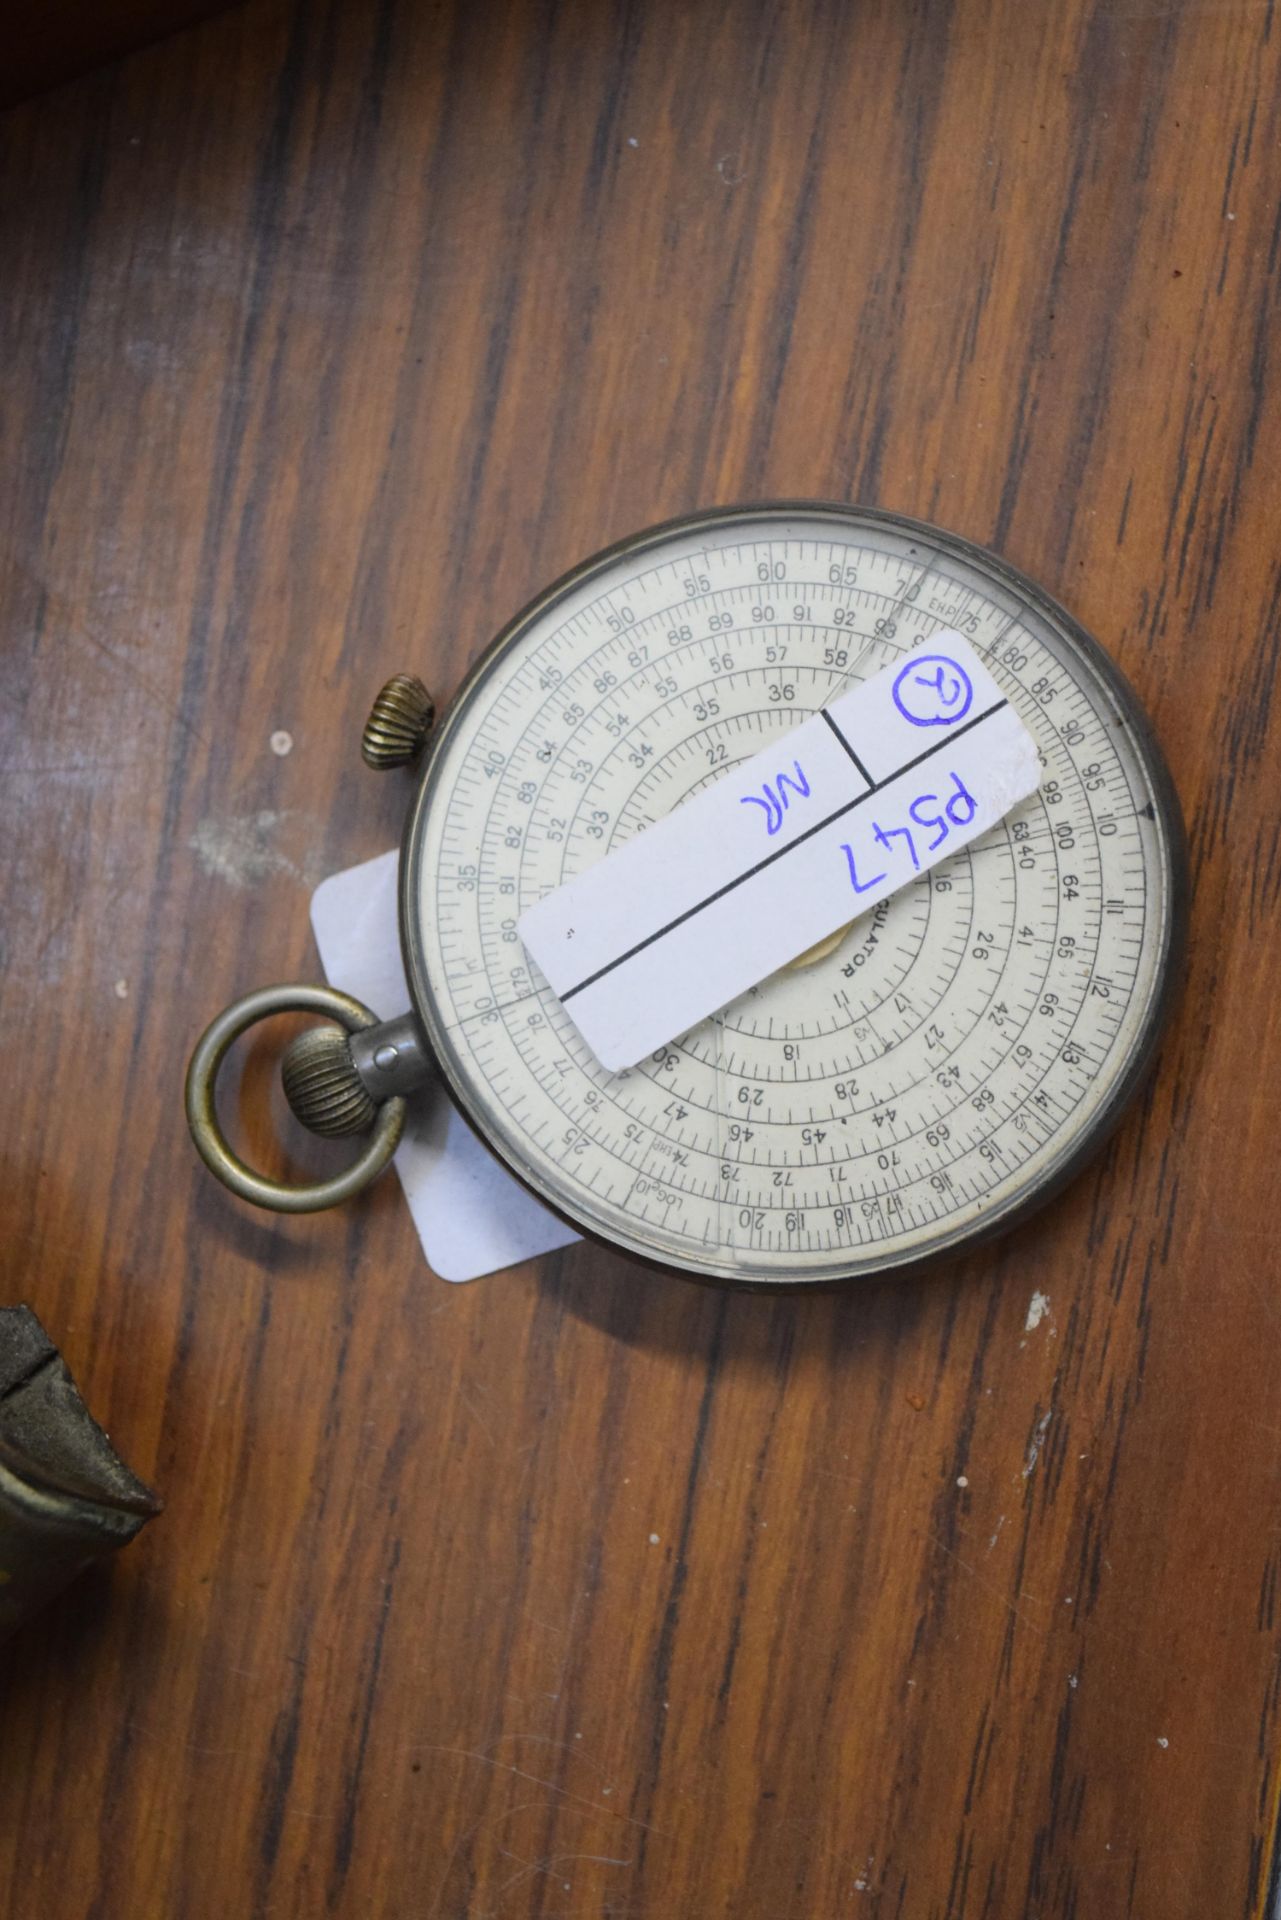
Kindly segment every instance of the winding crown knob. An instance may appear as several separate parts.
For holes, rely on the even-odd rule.
[[[362,734],[362,757],[370,767],[381,771],[409,764],[417,758],[425,743],[435,716],[434,702],[420,678],[399,672],[386,682],[374,702]]]
[[[296,1118],[312,1132],[328,1137],[341,1137],[367,1131],[374,1123],[378,1108],[363,1083],[353,1061],[348,1034],[336,1025],[326,1024],[306,1029],[291,1042],[282,1058],[281,1073],[286,1098]]]

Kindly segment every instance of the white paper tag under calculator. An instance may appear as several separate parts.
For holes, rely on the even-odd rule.
[[[468,1281],[574,1243],[580,1236],[524,1189],[485,1146],[437,1084],[424,1087],[410,1100],[405,1130],[393,1161],[428,1263],[435,1274],[449,1282]],[[409,1009],[411,1002],[401,960],[397,911],[399,849],[324,879],[313,895],[310,916],[327,981],[364,1001],[384,1020]]]
[[[1036,743],[971,646],[957,633],[945,630],[907,658],[850,691],[526,911],[517,926],[526,947],[601,1063],[612,1072],[632,1066],[986,831],[1040,784]]]

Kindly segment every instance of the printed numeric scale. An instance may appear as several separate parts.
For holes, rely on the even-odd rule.
[[[924,650],[858,685],[526,911],[517,925],[523,942],[603,1065],[620,1070],[675,1037],[994,825],[1013,804],[1030,796],[1040,780],[1036,744],[971,647],[959,634],[944,632]]]
[[[407,1091],[430,1071],[511,1171],[581,1230],[635,1255],[701,1278],[760,1285],[824,1284],[893,1269],[963,1246],[1022,1217],[1061,1185],[1108,1132],[1149,1064],[1177,979],[1186,897],[1181,819],[1166,769],[1133,692],[1100,646],[1042,591],[992,555],[942,531],[869,510],[787,504],[695,515],[612,547],[541,594],[484,653],[434,734],[409,816],[401,872],[401,939],[415,1014],[385,1027],[344,995],[327,1007],[345,1027],[293,1061],[294,1106],[306,1117],[343,1106],[374,1135],[349,1173],[302,1190],[263,1180],[230,1153],[213,1117],[213,1076],[234,1035],[279,1006],[326,1010],[328,989],[279,988],[243,1000],[213,1023],[192,1060],[187,1107],[198,1146],[218,1175],[248,1199],[302,1210],[348,1196],[391,1156]],[[403,695],[405,745],[425,706]],[[401,708],[383,705],[380,759]]]

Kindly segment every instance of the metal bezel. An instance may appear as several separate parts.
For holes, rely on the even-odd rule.
[[[615,543],[569,570],[527,604],[500,632],[465,676],[433,736],[406,821],[399,872],[400,936],[406,976],[428,1051],[455,1106],[481,1140],[525,1187],[583,1236],[658,1268],[708,1283],[762,1290],[823,1288],[933,1264],[1016,1226],[1040,1209],[1076,1175],[1114,1129],[1150,1068],[1179,988],[1187,937],[1188,899],[1186,836],[1179,802],[1167,765],[1135,692],[1096,639],[1046,592],[996,554],[954,533],[891,511],[811,501],[771,501],[683,514]],[[454,729],[505,657],[518,647],[531,626],[571,592],[625,556],[639,555],[689,530],[792,519],[800,515],[842,527],[892,530],[958,558],[1031,607],[1076,648],[1116,708],[1154,796],[1164,862],[1165,897],[1155,995],[1110,1092],[1082,1135],[1046,1168],[1027,1193],[1014,1193],[1003,1205],[942,1235],[928,1248],[854,1264],[846,1275],[783,1270],[767,1279],[703,1259],[675,1260],[639,1232],[632,1236],[610,1234],[582,1218],[538,1169],[491,1136],[467,1082],[455,1072],[437,1017],[418,926],[423,828]]]

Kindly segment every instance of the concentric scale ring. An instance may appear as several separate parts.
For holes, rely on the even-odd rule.
[[[1171,786],[1133,695],[1099,647],[1040,591],[991,556],[949,535],[889,516],[836,508],[781,506],[697,516],[628,541],[567,576],[516,619],[474,670],[436,736],[411,818],[402,870],[402,931],[408,971],[429,1042],[457,1102],[518,1176],[579,1226],[635,1253],[697,1275],[755,1284],[816,1283],[884,1270],[954,1247],[1009,1221],[1055,1189],[1111,1125],[1150,1057],[1175,976],[1183,913],[1182,832]],[[526,907],[831,700],[947,627],[966,634],[1034,734],[1044,765],[1041,791],[985,837],[854,924],[822,959],[783,971],[625,1074],[601,1069],[523,950],[515,924]]]

